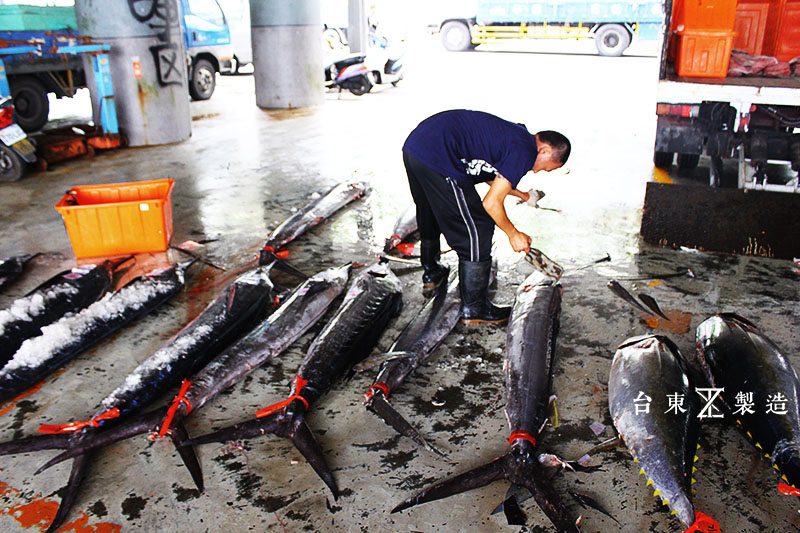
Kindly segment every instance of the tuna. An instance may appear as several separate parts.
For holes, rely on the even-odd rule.
[[[384,252],[388,253],[393,249],[397,248],[404,240],[418,230],[418,226],[416,216],[416,205],[412,203],[399,217],[393,229],[392,235],[385,241]]]
[[[269,433],[289,438],[332,492],[334,498],[338,498],[339,492],[336,482],[319,445],[305,419],[306,411],[330,389],[334,382],[343,377],[359,362],[368,356],[391,319],[400,312],[402,305],[402,284],[385,264],[377,264],[359,275],[352,283],[335,315],[311,345],[297,373],[288,399],[255,412],[257,418],[189,440],[185,445],[192,445],[252,438]]]
[[[698,358],[712,387],[724,389],[720,394],[732,417],[750,441],[780,475],[779,491],[784,494],[800,495],[800,394],[800,381],[787,355],[754,324],[735,314],[720,314],[711,317],[700,324],[696,332]]]
[[[335,186],[323,195],[304,206],[287,219],[270,233],[261,252],[260,263],[266,264],[275,259],[275,253],[302,234],[319,224],[346,205],[367,193],[369,189],[365,182],[345,182]]]
[[[441,453],[427,442],[392,406],[388,400],[390,392],[400,387],[405,380],[437,347],[450,333],[459,321],[461,301],[459,293],[457,271],[452,268],[447,284],[443,283],[438,286],[435,293],[400,334],[389,349],[389,354],[396,354],[383,363],[375,380],[365,397],[365,407],[403,435],[437,454]]]
[[[81,266],[58,274],[39,286],[24,297],[16,300],[7,309],[0,311],[0,365],[8,362],[25,340],[40,335],[42,327],[53,323],[69,313],[73,313],[86,307],[100,298],[111,288],[113,275],[115,268],[131,258],[127,257],[116,261],[107,260],[102,263]]]
[[[249,333],[219,355],[186,381],[168,409],[159,409],[130,419],[96,435],[82,447],[68,450],[50,461],[46,467],[83,453],[147,432],[159,432],[159,436],[180,435],[182,440],[188,440],[188,433],[183,425],[183,419],[192,412],[196,412],[220,393],[237,383],[262,365],[279,355],[292,344],[321,318],[346,285],[350,269],[348,265],[327,270],[309,278],[296,288],[274,312]],[[199,490],[203,490],[203,483],[199,465],[190,461],[186,463]],[[179,446],[178,450],[185,459],[194,457],[194,453]]]
[[[143,408],[192,373],[200,368],[251,327],[266,311],[275,296],[269,274],[272,264],[245,272],[232,283],[195,318],[142,363],[107,397],[91,420],[57,425],[44,425],[38,431],[48,434],[43,437],[33,437],[0,444],[0,454],[27,452],[50,448],[79,448],[90,443],[92,434],[99,429],[119,423],[132,413]],[[48,530],[53,532],[63,523],[78,493],[81,482],[91,461],[92,451],[74,457],[70,478],[55,517]],[[185,461],[197,463],[196,457],[183,457]]]
[[[90,347],[127,324],[140,318],[154,310],[180,291],[184,285],[185,271],[192,262],[185,262],[166,268],[160,268],[133,280],[115,292],[109,293],[88,307],[74,314],[67,315],[54,323],[43,327],[39,336],[25,340],[11,359],[0,370],[0,401],[8,400],[44,378]]]
[[[392,514],[417,505],[481,487],[500,479],[506,479],[531,491],[537,503],[560,532],[578,532],[578,521],[571,517],[562,501],[551,485],[538,460],[537,439],[545,426],[550,393],[552,362],[558,328],[562,290],[558,282],[536,271],[526,279],[517,291],[507,331],[505,367],[506,395],[505,411],[511,431],[508,440],[512,448],[507,454],[487,464],[430,487],[403,501],[393,509]]]
[[[15,256],[0,260],[0,291],[2,291],[16,280],[22,273],[27,263],[39,254],[29,254],[31,255]]]
[[[615,427],[640,469],[639,473],[647,476],[647,485],[654,487],[654,493],[684,525],[697,531],[698,526],[714,521],[695,509],[691,500],[692,477],[698,445],[700,407],[688,369],[686,360],[672,341],[662,335],[646,335],[628,339],[619,346],[612,361],[609,379],[609,408]]]

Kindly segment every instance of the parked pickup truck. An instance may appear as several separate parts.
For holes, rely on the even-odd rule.
[[[86,39],[78,34],[74,7],[58,6],[0,5],[0,57],[4,63],[9,86],[14,102],[17,123],[26,131],[36,131],[46,124],[49,111],[48,92],[59,98],[74,96],[76,89],[87,86],[82,57],[72,54],[59,54],[46,52],[70,44],[82,44]],[[214,91],[217,72],[230,71],[232,58],[229,29],[222,11],[215,0],[180,0],[183,15],[182,28],[187,57],[188,86],[191,97],[196,100],[209,99]],[[2,48],[36,43],[43,53],[2,56]]]

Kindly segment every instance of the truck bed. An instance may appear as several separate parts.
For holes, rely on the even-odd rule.
[[[800,77],[784,78],[763,77],[759,76],[714,78],[679,77],[672,68],[668,68],[666,76],[659,81],[657,101],[661,103],[690,104],[706,101],[748,102],[756,104],[793,105],[800,105]]]

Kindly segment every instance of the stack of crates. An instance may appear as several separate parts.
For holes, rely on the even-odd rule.
[[[672,25],[678,36],[678,46],[675,64],[678,75],[682,77],[709,77],[722,78],[726,77],[735,33],[733,31],[736,14],[737,0],[674,0]]]

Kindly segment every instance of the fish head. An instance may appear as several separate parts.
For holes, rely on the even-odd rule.
[[[335,287],[341,291],[347,283],[352,267],[352,263],[347,263],[341,266],[328,269],[318,273],[311,277],[308,281],[314,283],[321,283],[328,287]]]

